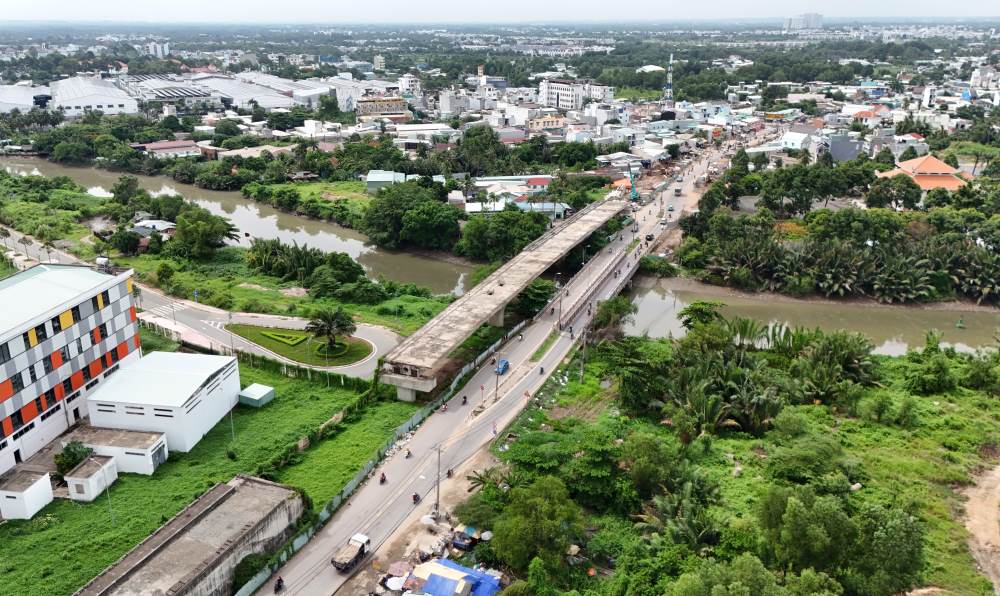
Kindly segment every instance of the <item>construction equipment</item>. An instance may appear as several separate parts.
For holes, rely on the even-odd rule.
[[[638,202],[640,198],[639,192],[638,192],[636,179],[631,167],[630,166],[628,172],[631,188],[631,194],[630,199],[634,202]]]

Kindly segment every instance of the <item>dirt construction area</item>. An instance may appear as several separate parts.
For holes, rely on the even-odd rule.
[[[376,549],[372,557],[336,592],[342,596],[365,596],[374,592],[380,593],[385,590],[379,585],[379,581],[393,563],[406,562],[411,568],[420,563],[421,552],[429,553],[438,548],[444,537],[450,532],[452,524],[444,518],[435,526],[424,524],[422,519],[427,517],[434,505],[432,492],[404,522],[399,531],[395,532],[389,540]],[[454,471],[454,476],[441,484],[441,511],[448,514],[469,496],[469,483],[465,477],[475,471],[494,466],[497,462],[488,449],[484,448]]]

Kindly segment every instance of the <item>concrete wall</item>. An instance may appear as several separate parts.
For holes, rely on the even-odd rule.
[[[233,586],[233,579],[236,566],[248,555],[269,553],[275,550],[291,537],[295,523],[304,511],[304,504],[301,498],[287,499],[267,516],[245,532],[241,538],[222,552],[217,553],[215,559],[205,568],[193,571],[185,580],[186,588],[175,592],[173,596],[230,596],[238,586]]]
[[[85,446],[93,449],[96,455],[114,457],[116,473],[132,473],[146,475],[152,475],[155,470],[153,459],[153,454],[158,447],[162,445],[166,451],[165,456],[169,456],[165,439],[161,439],[150,448],[142,450],[138,449],[86,443]],[[65,448],[66,441],[62,442]]]

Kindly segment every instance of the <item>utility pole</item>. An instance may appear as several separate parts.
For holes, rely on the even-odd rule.
[[[497,364],[494,371],[495,375],[495,401],[499,399],[499,392],[498,394],[499,386],[499,380],[500,376],[499,369],[500,364],[499,351],[497,354]]]
[[[436,521],[440,512],[440,493],[441,471],[441,447],[440,442],[437,446],[437,470],[436,493],[436,498],[434,510],[434,517]]]
[[[586,325],[583,330],[582,337],[582,342],[580,374],[580,380],[582,383],[584,376],[584,370],[587,352],[587,331],[588,329]]]

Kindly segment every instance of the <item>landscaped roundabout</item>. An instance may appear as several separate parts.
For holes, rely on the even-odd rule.
[[[369,357],[375,349],[370,342],[353,336],[337,337],[332,350],[328,350],[327,341],[315,338],[309,331],[240,324],[229,324],[226,329],[237,335],[285,358],[301,363],[316,366],[342,366],[357,363]]]

